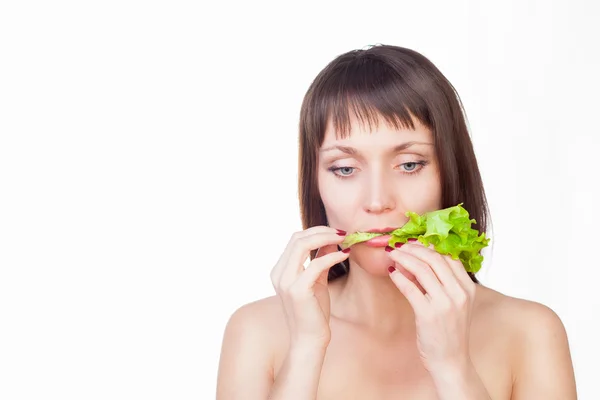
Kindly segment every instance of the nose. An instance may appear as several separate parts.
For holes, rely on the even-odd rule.
[[[370,177],[365,193],[365,199],[364,208],[366,212],[376,214],[388,212],[395,209],[396,205],[395,203],[393,182],[387,179],[384,173],[374,171]]]

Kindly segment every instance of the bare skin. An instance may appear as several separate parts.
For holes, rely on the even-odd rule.
[[[334,252],[322,257],[318,269],[303,270],[298,259],[288,263],[291,254],[298,254],[298,240],[292,240],[272,274],[275,279],[277,295],[248,304],[237,310],[228,322],[223,341],[217,388],[217,400],[258,399],[314,400],[343,399],[471,399],[518,400],[541,399],[576,400],[575,381],[567,337],[563,324],[554,312],[542,304],[506,296],[482,285],[475,285],[468,338],[464,345],[469,367],[452,375],[441,374],[448,382],[441,387],[439,370],[434,374],[425,367],[417,345],[417,329],[413,307],[390,276],[388,268],[392,263],[389,251],[361,243],[352,247],[349,255]],[[315,228],[309,240],[332,244],[337,237],[334,228],[350,232],[401,226],[406,222],[405,210],[421,213],[441,208],[441,187],[431,132],[418,122],[415,130],[396,130],[383,124],[372,133],[355,123],[349,137],[341,139],[328,129],[319,157],[318,176],[319,190],[330,226]],[[291,307],[293,297],[282,288],[308,289],[306,271],[313,273],[312,283],[316,282],[318,271],[327,271],[322,259],[339,262],[347,255],[351,266],[348,274],[328,284],[320,276],[319,292],[311,293],[306,290],[296,297],[311,300]],[[396,269],[420,290],[425,291],[418,277],[396,262]],[[459,333],[449,331],[447,336],[442,329],[438,338],[459,337]],[[323,291],[330,293],[327,302],[317,305],[316,299],[325,299]]]
[[[538,303],[506,296],[482,285],[478,285],[471,330],[471,358],[491,398],[497,400],[542,398],[547,399],[576,399],[575,384],[566,334],[557,316],[548,308]],[[416,351],[414,325],[409,323],[397,331],[383,332],[376,328],[363,325],[345,317],[354,311],[338,300],[346,279],[341,278],[329,285],[332,300],[331,321],[332,338],[327,350],[320,377],[317,400],[358,399],[437,399],[435,388],[428,373],[422,366]],[[250,387],[254,387],[266,397],[269,389],[277,377],[288,351],[289,335],[280,301],[275,295],[249,304],[242,308],[237,317],[247,325],[236,334],[251,337],[253,345],[248,354],[225,355],[225,363],[244,363],[243,356],[254,366],[254,371],[246,374]],[[225,383],[228,379],[222,378],[218,399],[242,399],[245,392],[234,393]],[[235,367],[226,364],[219,367],[224,374]],[[541,392],[540,388],[546,388],[547,392]]]

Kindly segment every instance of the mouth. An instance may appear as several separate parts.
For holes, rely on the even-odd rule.
[[[377,228],[375,229],[367,230],[364,232],[373,233],[379,233],[390,234],[397,229],[399,228],[395,227],[387,227],[385,228],[380,228],[382,229]]]
[[[391,235],[389,234],[385,234],[387,235],[378,236],[364,242],[365,245],[371,247],[383,247],[387,246],[390,239],[391,239]]]

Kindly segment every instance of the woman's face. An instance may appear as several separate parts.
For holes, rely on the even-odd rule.
[[[432,133],[415,119],[415,130],[405,129],[397,130],[381,121],[378,127],[371,132],[353,119],[350,135],[344,139],[337,139],[330,123],[318,156],[318,187],[324,204],[329,226],[349,232],[380,230],[389,231],[402,226],[409,218],[404,214],[408,211],[423,213],[441,208],[441,186]],[[390,262],[384,251],[386,239],[381,243],[360,243],[353,246],[350,255],[352,261],[371,274],[381,276],[387,276]],[[404,270],[406,277],[414,280],[414,276]]]

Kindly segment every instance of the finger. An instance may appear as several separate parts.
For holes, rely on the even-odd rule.
[[[325,255],[339,251],[340,251],[340,248],[336,245],[326,245],[317,249],[317,250],[313,259],[316,259]]]
[[[455,260],[449,256],[445,259],[447,259],[448,264],[460,283],[463,288],[469,293],[473,294],[475,290],[475,284],[471,278],[468,274],[461,260]]]
[[[306,269],[297,279],[294,285],[297,285],[308,288],[312,288],[322,273],[328,270],[336,264],[341,262],[348,258],[349,254],[341,251],[327,254],[312,261]]]
[[[425,290],[432,298],[437,298],[442,299],[447,296],[441,284],[428,264],[408,252],[400,250],[394,250],[388,253],[387,253],[393,261],[399,264],[414,275]]]
[[[299,238],[312,235],[318,233],[334,233],[341,232],[345,233],[344,231],[334,228],[328,226],[318,225],[319,226],[314,226],[298,232],[297,231],[296,236]]]
[[[394,266],[389,267],[390,277],[393,282],[403,295],[404,295],[411,305],[415,314],[423,315],[429,306],[429,302],[421,291],[414,282],[411,281],[398,271]]]
[[[281,255],[271,273],[271,280],[275,283],[280,281],[283,271],[289,263],[290,258],[295,248],[298,241],[312,235],[326,233],[332,233],[339,234],[337,229],[326,226],[315,226],[305,230],[296,232],[292,234],[285,249]],[[307,256],[301,261],[304,262],[308,256]]]
[[[315,234],[298,239],[294,245],[286,264],[281,272],[280,285],[290,285],[304,270],[304,262],[308,257],[311,250],[329,245],[336,245],[341,243],[345,238],[334,233],[317,233]]]
[[[475,290],[474,283],[468,274],[461,260],[455,260],[449,255],[442,255],[436,251],[433,245],[431,245],[427,248],[430,249],[444,259],[449,268],[452,272],[455,279],[458,283],[461,288],[469,293],[473,293]],[[417,248],[425,248],[423,244],[419,242],[415,243],[416,247]],[[410,248],[414,248],[415,246],[409,246],[404,250],[409,250]],[[452,290],[460,296],[457,292],[456,286]]]
[[[410,244],[412,245],[403,246],[402,251],[413,255],[429,265],[448,294],[452,297],[460,296],[463,295],[465,289],[459,281],[452,268],[448,262],[448,258],[435,251],[432,244],[430,247],[425,247],[421,244]]]

